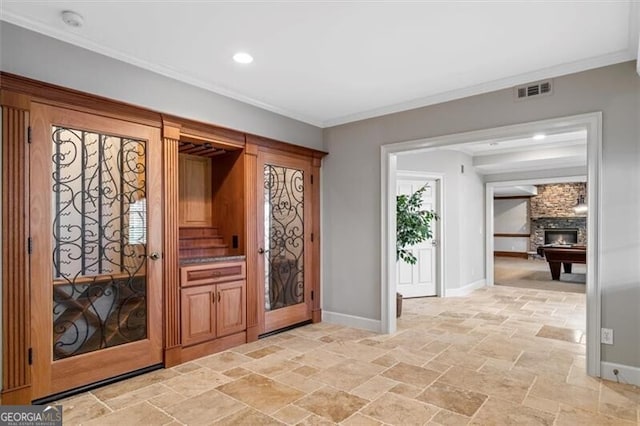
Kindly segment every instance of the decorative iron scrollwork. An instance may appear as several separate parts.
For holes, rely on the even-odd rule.
[[[267,263],[265,267],[266,282],[265,297],[265,310],[273,310],[304,302],[304,178],[303,171],[295,169],[266,164],[264,168],[265,232],[265,242]]]
[[[137,140],[75,129],[54,126],[52,132],[53,254],[54,305],[53,312],[54,329],[53,336],[54,360],[146,338],[146,184],[145,141]]]

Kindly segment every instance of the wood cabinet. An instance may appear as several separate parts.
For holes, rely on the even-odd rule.
[[[179,187],[180,210],[179,215],[179,227],[210,227],[213,225],[212,210],[212,173],[211,162],[210,158],[193,155],[181,154],[179,158],[179,174],[181,177]]]
[[[212,339],[216,337],[216,285],[206,285],[197,287],[183,288],[181,292],[182,318],[182,344],[186,346]]]
[[[245,264],[243,260],[234,262],[224,262],[181,267],[181,314],[182,346],[185,347],[246,331],[246,293]]]
[[[236,281],[217,285],[217,316],[216,333],[218,337],[226,336],[246,329],[246,287],[244,279],[243,281]]]

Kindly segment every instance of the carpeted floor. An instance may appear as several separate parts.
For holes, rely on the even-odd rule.
[[[560,291],[578,293],[585,293],[586,273],[586,265],[574,264],[573,269],[571,274],[561,273],[560,281],[552,281],[548,264],[545,260],[541,259],[530,260],[504,257],[496,257],[494,265],[494,283],[497,285],[543,290]]]

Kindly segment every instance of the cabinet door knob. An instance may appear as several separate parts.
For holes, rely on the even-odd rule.
[[[221,296],[220,292],[218,290],[218,302],[220,302]]]
[[[259,255],[260,254],[264,254],[265,252],[265,251],[261,246],[258,250]]]

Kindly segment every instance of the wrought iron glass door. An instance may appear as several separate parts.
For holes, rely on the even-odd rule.
[[[264,332],[268,332],[311,319],[310,252],[308,244],[310,234],[310,166],[308,161],[279,154],[260,152],[258,161],[259,187],[259,267],[261,280],[264,284],[261,294],[263,296]]]
[[[158,129],[117,120],[36,104],[32,109],[33,140],[30,155],[32,266],[31,272],[34,399],[46,396],[162,362],[161,271],[160,251],[161,247],[161,162]]]

